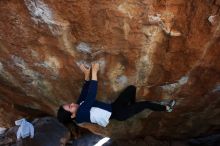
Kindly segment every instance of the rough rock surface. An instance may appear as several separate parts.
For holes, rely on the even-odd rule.
[[[70,133],[69,133],[68,129],[58,122],[57,119],[49,117],[43,117],[45,118],[36,119],[32,122],[35,131],[34,134],[34,138],[30,138],[28,137],[24,139],[17,140],[16,138],[16,134],[18,129],[18,126],[13,127],[8,130],[4,135],[4,138],[0,139],[0,145],[11,146],[65,146],[70,137]]]
[[[149,100],[164,101],[174,98],[178,101],[175,111],[171,113],[160,113],[152,112],[146,116],[145,114],[132,118],[124,122],[113,121],[102,133],[119,138],[130,138],[142,135],[149,135],[157,137],[182,138],[197,136],[203,133],[211,133],[220,129],[220,40],[220,24],[219,20],[220,10],[220,0],[214,0],[100,0],[23,0],[0,0],[0,7],[0,112],[0,127],[8,127],[18,118],[23,116],[32,117],[31,110],[54,115],[59,105],[68,102],[77,100],[82,84],[83,76],[78,67],[79,63],[84,62],[89,65],[92,61],[99,61],[101,65],[99,76],[99,86],[98,99],[107,102],[113,102],[121,90],[131,83],[138,87],[137,100]],[[93,125],[93,129],[98,130]],[[26,111],[30,111],[27,115]]]

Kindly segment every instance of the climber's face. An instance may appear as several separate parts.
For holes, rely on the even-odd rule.
[[[63,107],[65,110],[70,112],[74,115],[75,115],[77,110],[79,106],[80,105],[73,103],[69,103],[71,104],[67,104],[63,105]]]

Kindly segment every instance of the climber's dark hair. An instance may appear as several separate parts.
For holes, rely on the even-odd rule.
[[[75,139],[77,136],[78,138],[79,132],[80,134],[79,127],[76,122],[75,119],[77,118],[71,118],[71,112],[67,111],[63,108],[63,105],[61,105],[58,110],[57,114],[57,118],[59,122],[61,122],[66,128],[70,130],[71,136],[72,137]]]
[[[73,121],[73,119],[71,119],[71,114],[72,116],[71,112],[67,111],[63,108],[63,105],[61,105],[58,110],[57,114],[57,118],[59,122],[63,123],[65,125],[69,123],[72,123]]]

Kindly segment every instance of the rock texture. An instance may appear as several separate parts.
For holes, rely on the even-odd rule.
[[[1,139],[0,137],[0,145],[9,146],[9,145],[12,146],[65,146],[70,137],[70,134],[67,128],[60,124],[57,119],[49,117],[43,117],[45,118],[36,119],[32,122],[35,131],[34,133],[34,137],[32,138],[26,137],[28,138],[18,140],[16,139],[16,135],[18,128],[18,126],[13,127],[8,130],[7,131]]]
[[[99,76],[99,88],[98,99],[107,102],[113,102],[121,90],[131,83],[138,87],[137,100],[149,100],[164,101],[174,98],[178,101],[175,111],[171,113],[157,113],[143,114],[124,122],[113,121],[102,133],[119,138],[132,138],[142,135],[149,135],[157,137],[182,138],[197,136],[203,133],[211,133],[220,129],[220,62],[219,58],[220,52],[220,24],[219,20],[220,10],[220,0],[113,0],[79,0],[0,0],[0,115],[0,127],[6,127],[12,125],[13,121],[22,116],[33,117],[32,111],[54,115],[59,105],[68,102],[77,100],[83,80],[83,76],[77,65],[83,62],[89,65],[93,61],[99,61],[101,65]],[[93,126],[93,130],[98,130]]]

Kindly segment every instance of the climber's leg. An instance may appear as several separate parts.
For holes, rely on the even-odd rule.
[[[129,86],[121,92],[119,96],[112,104],[114,106],[120,108],[123,106],[126,106],[130,104],[135,103],[136,89],[136,87],[132,85]]]
[[[120,109],[118,112],[116,108],[115,110],[113,106],[113,112],[111,118],[114,119],[122,121],[127,119],[144,110],[145,109],[150,109],[154,111],[167,111],[166,105],[162,105],[157,103],[155,103],[148,101],[144,101],[142,102],[138,102],[134,104],[128,105],[130,106],[123,107],[123,110]]]

